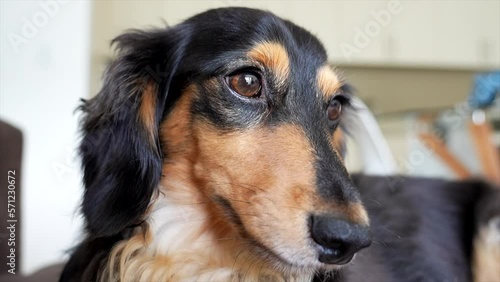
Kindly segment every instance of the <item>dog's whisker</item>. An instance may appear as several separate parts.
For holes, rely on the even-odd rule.
[[[229,185],[234,187],[234,186],[248,189],[254,192],[256,191],[250,188],[254,188],[261,191],[261,192],[265,192],[265,189],[262,188],[254,185],[249,184],[245,184],[230,182],[224,182],[216,181],[218,182],[212,181],[207,182],[207,183],[223,185]]]
[[[249,201],[248,201],[240,199],[226,198],[227,199],[233,202],[237,202],[249,204],[253,204]]]
[[[235,240],[239,238],[235,236],[231,236],[233,237],[218,238],[214,239],[213,238],[204,240],[199,240],[199,242],[205,242],[222,241],[226,241]]]
[[[257,278],[259,279],[263,276],[260,275],[262,275],[262,271],[264,267],[264,263],[261,263],[261,265],[258,272]]]
[[[232,272],[234,272],[237,261],[239,257],[242,253],[244,251],[244,247],[242,247],[238,252],[234,260],[232,268]]]
[[[252,259],[252,255],[246,255],[245,259],[242,264],[241,269],[244,271],[245,266],[247,266],[247,261],[250,259]],[[245,275],[245,271],[243,274]],[[243,280],[244,282],[244,279]]]
[[[385,242],[377,240],[372,239],[372,242],[376,244],[381,245],[385,247],[389,246],[385,243]]]
[[[256,259],[257,258],[251,258],[251,261],[246,268],[246,270],[243,276],[243,279],[241,280],[246,281],[246,278],[249,272],[251,271],[253,263],[255,263]]]
[[[397,234],[393,232],[387,228],[383,226],[378,226],[376,227],[384,230],[400,239],[402,239],[402,237]]]
[[[177,201],[176,200],[175,205],[185,206],[198,205],[202,205],[211,203],[212,201],[207,199],[206,201],[198,201],[194,202],[184,201]],[[173,204],[174,203],[169,203],[168,200],[166,201],[160,202],[160,204],[156,203],[159,208],[163,208],[168,207],[168,206]]]

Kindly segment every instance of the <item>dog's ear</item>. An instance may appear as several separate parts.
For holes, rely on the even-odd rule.
[[[83,138],[79,149],[84,173],[83,177],[85,189],[82,210],[86,224],[86,230],[91,237],[111,236],[119,233],[127,227],[140,223],[161,177],[162,163],[162,156],[158,134],[159,123],[176,95],[171,93],[173,88],[172,83],[180,64],[187,38],[185,31],[177,29],[168,29],[145,31],[131,31],[116,38],[113,42],[117,45],[118,57],[109,66],[105,74],[103,87],[96,97],[84,102],[81,108],[83,112],[81,127]]]

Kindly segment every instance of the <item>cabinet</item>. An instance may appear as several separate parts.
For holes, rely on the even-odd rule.
[[[318,36],[324,43],[332,60],[341,64],[363,64],[462,68],[477,69],[500,68],[500,1],[390,1],[372,0],[344,1],[340,0],[320,1],[208,0],[210,1],[194,0],[134,1],[102,0],[94,2],[94,51],[102,56],[110,56],[109,40],[128,28],[138,28],[150,26],[173,25],[195,14],[211,8],[235,6],[245,6],[269,10],[302,26]]]
[[[500,67],[500,1],[411,1],[403,2],[404,11],[398,16],[394,18],[394,22],[389,26],[388,31],[391,47],[389,57],[391,61],[406,65],[456,67],[478,69],[492,69]]]

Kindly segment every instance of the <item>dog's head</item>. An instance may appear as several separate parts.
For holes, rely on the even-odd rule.
[[[349,107],[348,87],[328,64],[326,52],[320,42],[307,31],[268,12],[242,8],[227,8],[207,11],[171,28],[146,31],[133,31],[116,38],[120,56],[108,68],[101,93],[83,105],[83,139],[80,150],[83,160],[85,192],[82,208],[89,236],[96,238],[116,235],[144,220],[149,206],[169,166],[181,163],[198,190],[216,211],[219,221],[224,222],[244,240],[253,245],[259,254],[289,266],[320,267],[347,263],[358,250],[369,245],[368,219],[357,192],[334,145],[334,134],[342,118],[342,110]]]

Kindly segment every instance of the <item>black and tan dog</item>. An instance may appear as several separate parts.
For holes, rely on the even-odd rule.
[[[115,38],[120,56],[109,66],[101,92],[83,105],[83,139],[80,150],[83,161],[85,192],[82,209],[86,222],[87,239],[76,251],[65,272],[87,280],[120,281],[226,281],[230,280],[261,281],[309,281],[316,270],[331,270],[350,261],[357,251],[371,245],[367,214],[334,146],[333,134],[341,119],[342,108],[349,105],[348,87],[328,64],[325,49],[315,37],[303,29],[268,12],[242,8],[209,10],[171,28],[147,31],[133,31]]]
[[[344,167],[333,136],[342,119],[343,110],[350,108],[349,87],[328,64],[325,50],[319,41],[307,31],[268,12],[243,8],[227,8],[207,11],[171,28],[146,31],[131,31],[115,39],[119,52],[118,58],[109,66],[101,92],[83,105],[81,156],[83,161],[85,192],[82,207],[87,237],[75,250],[61,277],[61,281],[310,281],[318,273],[330,273],[351,260],[355,253],[371,244],[368,218],[359,194]]]

